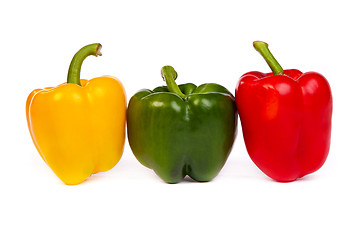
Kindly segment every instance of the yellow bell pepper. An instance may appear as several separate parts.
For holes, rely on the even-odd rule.
[[[90,55],[100,56],[101,44],[92,44],[84,47],[76,53],[70,65],[67,82],[55,87],[37,89],[30,93],[26,105],[26,112],[29,130],[35,146],[41,156],[59,178],[66,184],[72,185],[81,183],[92,174],[107,171],[114,167],[120,159],[123,152],[125,137],[126,97],[123,86],[116,78],[109,76],[98,77],[87,81],[80,78],[80,71],[83,60]]]

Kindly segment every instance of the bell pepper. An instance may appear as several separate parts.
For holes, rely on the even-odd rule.
[[[235,97],[240,118],[246,147],[250,157],[260,170],[272,179],[282,182],[293,181],[318,170],[324,164],[330,148],[331,124],[332,111],[333,107],[331,90],[328,81],[321,74],[314,72],[303,73],[295,69],[284,70],[273,56],[264,42],[256,41],[253,46],[265,59],[273,73],[263,73],[255,71],[244,74],[237,84]]]
[[[34,90],[28,97],[26,105],[26,111],[28,126],[33,142],[42,158],[59,178],[66,184],[78,184],[82,182],[92,174],[107,171],[114,167],[120,159],[123,151],[125,136],[126,98],[123,86],[116,78],[109,76],[98,77],[90,80],[80,80],[80,71],[82,63],[87,56],[91,55],[100,56],[101,44],[92,44],[84,47],[75,54],[69,68],[67,82],[55,87]]]
[[[147,89],[137,92],[129,101],[127,116],[128,138],[131,149],[139,162],[145,166],[154,170],[157,175],[167,183],[176,183],[180,181],[187,175],[197,182],[210,181],[217,175],[224,165],[233,145],[237,130],[237,113],[233,95],[225,87],[211,83],[198,86],[191,83],[179,85],[175,83],[177,74],[172,66],[164,66],[161,71],[162,77],[168,86],[157,87],[152,91]]]

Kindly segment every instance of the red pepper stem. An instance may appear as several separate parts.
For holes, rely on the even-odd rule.
[[[177,77],[177,73],[172,66],[163,66],[161,70],[161,75],[164,81],[166,82],[168,90],[173,93],[179,96],[184,99],[187,96],[183,94],[178,86],[175,82],[175,81]]]
[[[86,46],[80,49],[74,56],[71,62],[69,67],[67,79],[67,83],[73,83],[78,85],[81,86],[80,79],[80,73],[82,64],[85,58],[90,55],[93,55],[97,57],[102,55],[100,51],[102,46],[100,43],[95,43]]]
[[[277,61],[270,51],[267,43],[260,41],[254,41],[253,44],[254,48],[261,54],[271,69],[274,75],[279,75],[283,74],[283,69],[279,63]]]

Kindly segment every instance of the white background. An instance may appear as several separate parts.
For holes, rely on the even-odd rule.
[[[1,141],[0,186],[0,239],[278,239],[360,239],[360,213],[359,180],[360,164],[359,145],[360,62],[359,9],[355,0],[331,1],[304,0],[300,1],[223,1],[40,1],[1,1],[1,30],[0,137]],[[251,46],[254,39],[268,42],[273,53],[284,68],[297,68],[305,72],[311,70],[319,72],[326,76],[332,88],[334,102],[333,125],[331,150],[326,163],[318,172],[292,183],[277,183],[266,177],[252,162],[246,152],[240,127],[231,155],[222,171],[211,183],[198,183],[187,180],[175,185],[166,184],[156,176],[154,172],[138,163],[126,142],[124,154],[119,163],[109,172],[96,174],[78,186],[65,186],[53,173],[37,153],[27,129],[25,113],[25,101],[32,89],[58,85],[65,81],[69,64],[76,51],[86,44],[100,42],[103,46],[102,57],[88,57],[83,64],[81,76],[87,79],[103,75],[113,75],[120,79],[126,88],[128,100],[138,89],[155,87],[163,84],[160,74],[161,67],[170,64],[178,71],[178,83],[192,82],[196,84],[214,82],[224,85],[233,93],[239,77],[250,70],[270,71],[261,57]]]

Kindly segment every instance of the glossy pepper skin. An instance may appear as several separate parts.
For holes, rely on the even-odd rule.
[[[120,159],[123,151],[125,136],[126,98],[123,86],[116,78],[109,76],[98,77],[90,80],[80,80],[80,70],[83,60],[89,55],[100,55],[101,44],[93,44],[84,47],[75,55],[69,69],[68,82],[55,87],[34,90],[28,97],[26,105],[26,111],[29,130],[35,146],[43,159],[60,179],[66,184],[72,185],[81,183],[92,174],[107,171],[114,167]]]
[[[321,74],[314,72],[303,73],[295,69],[283,70],[271,54],[266,43],[260,42],[254,42],[254,46],[264,57],[272,69],[273,73],[250,72],[243,75],[240,79],[236,88],[236,102],[242,126],[243,134],[247,150],[252,160],[266,175],[275,180],[283,182],[293,181],[316,171],[325,163],[330,147],[332,106],[332,95],[328,81]]]
[[[237,113],[234,98],[228,90],[217,84],[204,84],[197,87],[190,83],[177,86],[175,82],[177,74],[171,66],[164,66],[162,70],[162,76],[167,83],[167,87],[159,87],[151,91],[146,89],[138,92],[130,99],[127,116],[128,138],[131,149],[140,163],[149,168],[153,169],[158,176],[168,183],[176,183],[180,181],[187,175],[196,181],[210,181],[217,175],[224,165],[233,145],[237,130]]]

